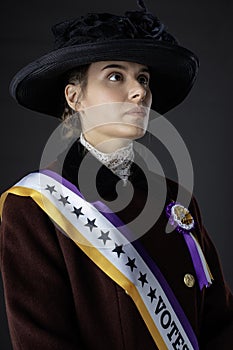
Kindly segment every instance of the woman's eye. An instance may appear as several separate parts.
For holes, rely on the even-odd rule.
[[[121,74],[119,73],[113,73],[109,76],[109,80],[111,81],[115,81],[113,82],[117,81],[121,81],[123,78]]]
[[[146,86],[149,84],[149,78],[148,77],[144,75],[140,75],[138,78],[139,83]]]

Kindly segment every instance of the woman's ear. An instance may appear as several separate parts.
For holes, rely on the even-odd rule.
[[[81,89],[79,85],[69,84],[65,86],[65,97],[68,104],[74,111],[78,111],[79,109],[79,102],[81,91]]]

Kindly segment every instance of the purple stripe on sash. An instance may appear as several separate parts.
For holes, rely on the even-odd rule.
[[[162,287],[178,317],[187,335],[195,350],[198,350],[199,348],[196,336],[181,306],[175,296],[173,292],[159,269],[156,264],[144,249],[139,240],[132,241],[133,234],[131,232],[128,228],[115,213],[112,212],[105,204],[100,201],[95,202],[91,203],[94,207],[100,211],[103,216],[107,219],[116,227],[118,227],[121,232],[131,243],[158,280]],[[80,197],[84,199],[83,195],[80,192],[74,185],[62,177],[58,174],[52,171],[48,170],[43,170],[39,172],[51,177],[69,189]]]

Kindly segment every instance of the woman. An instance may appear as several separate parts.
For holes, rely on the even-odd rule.
[[[149,12],[140,0],[140,11],[129,11],[123,16],[96,14],[61,23],[53,28],[56,41],[56,49],[21,70],[12,81],[11,93],[20,104],[28,108],[58,117],[62,115],[67,126],[78,115],[82,131],[81,136],[49,166],[37,173],[30,174],[2,196],[1,263],[10,331],[14,349],[228,349],[232,349],[233,307],[232,296],[223,279],[216,251],[202,224],[199,210],[193,197],[188,209],[176,202],[178,185],[166,179],[166,193],[164,194],[164,179],[148,170],[144,160],[134,152],[132,142],[145,134],[151,107],[159,113],[164,113],[179,104],[189,92],[197,75],[198,61],[194,54],[178,45],[174,37],[167,33],[160,21]],[[171,234],[165,234],[168,221],[174,229]],[[96,175],[96,184],[89,180],[92,172]],[[146,216],[141,216],[146,206]]]

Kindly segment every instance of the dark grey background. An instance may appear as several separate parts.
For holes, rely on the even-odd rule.
[[[202,213],[204,222],[218,249],[221,258],[226,280],[233,290],[232,237],[232,201],[233,197],[232,184],[233,173],[232,162],[232,109],[233,49],[232,44],[233,24],[233,0],[189,0],[159,0],[147,0],[147,7],[166,24],[168,28],[179,40],[182,45],[191,49],[199,56],[201,64],[198,79],[191,93],[183,103],[166,115],[178,130],[183,138],[189,150],[193,162],[195,178],[195,187],[194,192],[198,200]],[[48,137],[57,124],[55,119],[29,111],[17,105],[8,94],[8,87],[11,78],[21,67],[50,50],[53,38],[50,29],[51,24],[88,12],[113,12],[121,15],[126,9],[136,9],[136,1],[132,0],[117,1],[113,4],[108,0],[87,0],[83,1],[71,0],[62,1],[56,0],[38,1],[22,0],[17,2],[2,1],[0,6],[1,20],[1,74],[0,93],[1,111],[0,145],[1,153],[1,177],[0,188],[1,192],[11,185],[24,174],[38,168],[43,147]],[[5,315],[5,307],[1,290],[0,329],[0,346],[1,350],[11,349]]]

